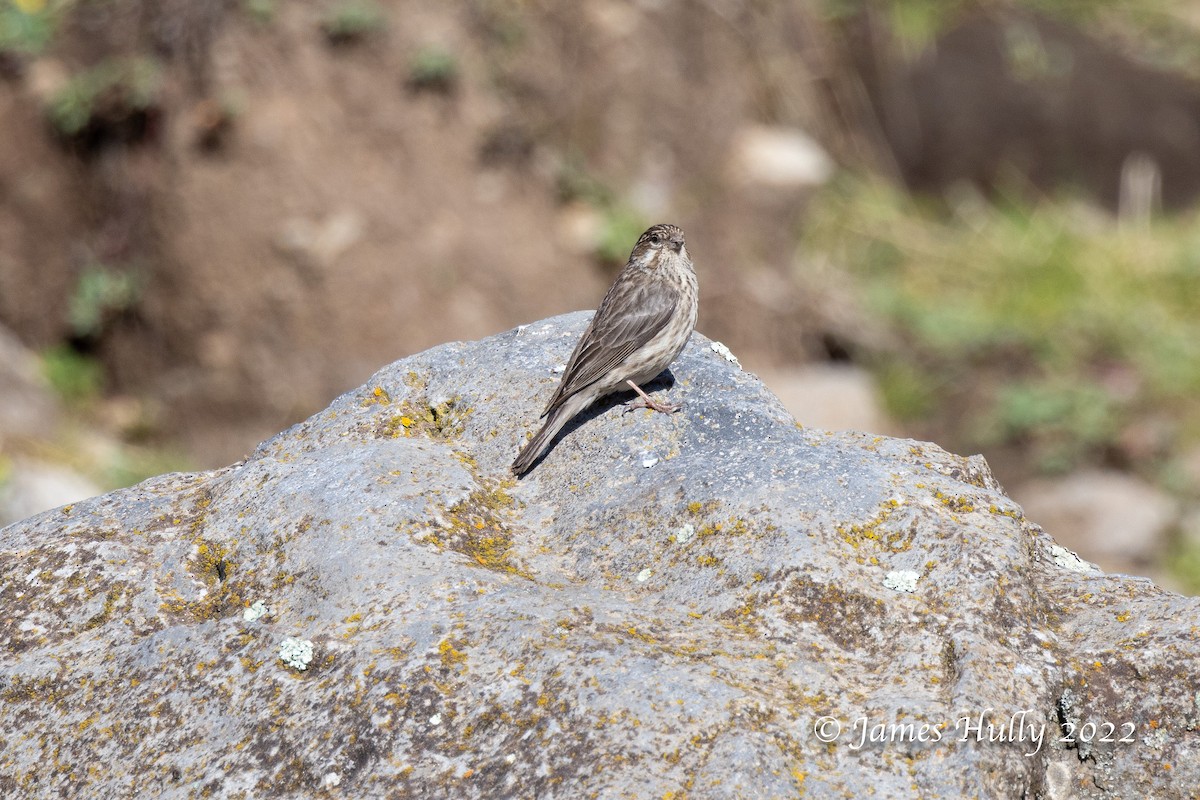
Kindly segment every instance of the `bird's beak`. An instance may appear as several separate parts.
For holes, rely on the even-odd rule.
[[[684,245],[684,241],[681,237],[680,239],[670,239],[670,245],[673,250],[677,252],[682,252]]]

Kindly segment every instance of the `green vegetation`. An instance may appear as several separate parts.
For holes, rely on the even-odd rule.
[[[1181,584],[1180,589],[1189,595],[1200,595],[1200,543],[1185,538],[1173,544],[1166,560],[1167,566],[1175,578],[1179,580]]]
[[[242,9],[251,19],[260,24],[265,25],[269,24],[274,21],[277,10],[275,0],[243,0]]]
[[[158,64],[151,59],[138,57],[107,60],[92,68],[77,74],[51,98],[47,113],[54,127],[64,136],[75,136],[84,130],[103,111],[105,117],[117,118],[148,110],[156,104],[161,84],[161,73]]]
[[[130,271],[113,269],[100,265],[91,265],[83,271],[69,302],[68,317],[73,333],[80,337],[93,337],[99,334],[111,316],[134,307],[141,297],[141,285],[136,275]]]
[[[847,179],[827,187],[812,204],[799,251],[807,258],[835,262],[852,273],[866,311],[891,331],[896,345],[866,360],[875,368],[889,412],[958,451],[1008,454],[1034,472],[1055,473],[1085,464],[1105,464],[1134,469],[1167,489],[1194,500],[1200,492],[1181,475],[1180,459],[1200,443],[1200,209],[1129,227],[1093,207],[1067,199],[1031,204],[966,196],[948,204],[917,200],[879,182]],[[1167,563],[1184,586],[1200,587],[1200,547],[1179,543]]]
[[[156,424],[141,403],[132,402],[136,416],[123,422],[118,430],[112,430],[111,447],[85,446],[82,442],[95,430],[97,418],[104,416],[104,369],[97,359],[79,352],[65,343],[42,352],[42,371],[68,411],[63,425],[52,441],[41,442],[35,452],[39,458],[71,467],[107,489],[129,486],[156,475],[190,469],[188,460],[174,448],[164,448],[153,443]],[[0,453],[0,484],[4,477],[5,459]],[[111,421],[99,427],[109,429],[115,427]]]
[[[420,50],[413,58],[410,65],[409,85],[416,90],[431,90],[445,93],[452,90],[458,78],[458,63],[454,54],[440,47],[427,47]]]
[[[581,167],[577,160],[568,159],[560,168],[557,178],[559,198],[564,202],[580,201],[590,206],[600,214],[600,224],[595,243],[595,257],[604,263],[612,265],[623,265],[627,259],[632,245],[649,225],[644,217],[619,198],[615,193]]]
[[[849,180],[829,188],[813,205],[803,247],[808,254],[823,254],[856,274],[867,309],[882,318],[905,344],[878,366],[885,398],[898,418],[958,420],[957,438],[984,447],[1007,443],[1028,447],[1043,470],[1065,469],[1114,447],[1122,432],[1146,419],[1171,420],[1170,439],[1177,446],[1200,441],[1200,257],[1200,232],[1194,213],[1127,230],[1100,212],[1072,202],[995,206],[975,200],[957,207],[923,204],[881,184]]]
[[[606,263],[623,265],[628,258],[632,245],[648,226],[644,218],[629,207],[621,205],[615,205],[602,208],[602,223],[596,249],[596,256]]]
[[[335,44],[347,44],[360,41],[383,30],[386,24],[386,16],[377,3],[372,0],[346,0],[329,9],[321,24],[321,28],[328,40]]]
[[[1187,71],[1200,77],[1200,53],[1195,46],[1197,27],[1192,4],[1187,0],[1019,0],[1001,5],[982,3],[977,0],[822,0],[820,7],[824,17],[834,22],[865,11],[881,22],[905,57],[914,58],[970,12],[1012,8],[1045,15],[1098,33],[1112,40],[1136,43],[1137,56],[1162,68]],[[1061,66],[1052,48],[1047,48],[1037,35],[1014,17],[1006,43],[1011,62],[1017,71],[1031,76],[1055,71]]]
[[[66,344],[60,344],[42,353],[43,370],[47,380],[58,395],[69,406],[84,406],[99,398],[103,385],[103,371],[101,365],[94,359],[78,352]]]
[[[66,4],[62,2],[47,2],[47,0],[4,0],[0,5],[0,53],[15,53],[25,55],[35,55],[43,51],[52,38],[56,30],[61,11]]]
[[[90,465],[90,470],[101,485],[109,489],[113,489],[131,486],[149,478],[167,473],[188,471],[194,468],[185,456],[173,449],[163,449],[151,446],[132,445],[123,441],[120,447],[112,452],[107,462]]]

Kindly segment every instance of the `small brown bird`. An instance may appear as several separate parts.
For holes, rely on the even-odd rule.
[[[549,417],[539,432],[525,445],[511,467],[514,473],[522,476],[548,448],[557,433],[572,418],[605,395],[630,387],[642,398],[638,405],[666,413],[677,411],[679,406],[652,401],[639,386],[657,377],[680,353],[695,327],[698,308],[698,284],[681,229],[673,225],[661,224],[650,227],[637,241],[627,263],[613,283],[574,350],[560,382],[541,417]]]

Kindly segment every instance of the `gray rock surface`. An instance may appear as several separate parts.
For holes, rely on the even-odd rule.
[[[210,473],[162,477],[1,529],[0,796],[296,798],[300,797],[1077,798],[1188,797],[1200,791],[1199,601],[1055,555],[1052,542],[998,487],[980,458],[963,459],[923,443],[800,428],[759,383],[695,338],[674,366],[670,397],[686,405],[673,417],[606,404],[568,430],[526,480],[514,482],[507,470],[588,317],[581,312],[476,342],[449,344],[395,363],[305,422],[266,442],[245,462]]]

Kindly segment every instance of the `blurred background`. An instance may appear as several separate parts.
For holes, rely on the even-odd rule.
[[[781,397],[803,425],[928,439],[961,454],[983,452],[1007,490],[1059,541],[1107,569],[1148,575],[1178,591],[1200,591],[1200,4],[1183,0],[795,0],[446,0],[0,0],[0,523],[164,471],[222,466],[361,383],[383,364],[448,340],[475,339],[564,311],[594,307],[647,224],[670,220],[686,229],[702,286],[701,332],[726,344]]]

